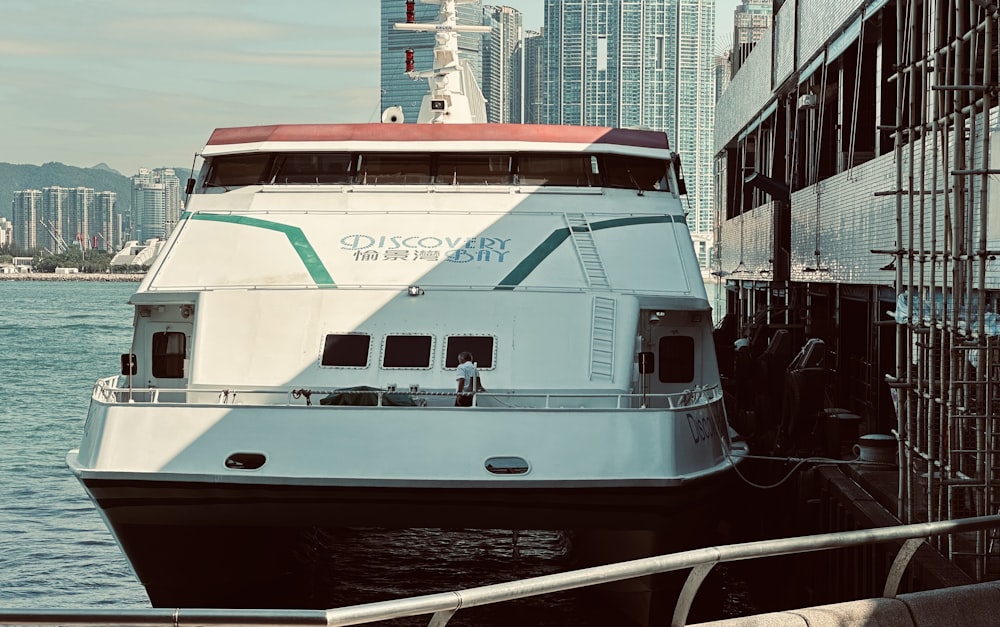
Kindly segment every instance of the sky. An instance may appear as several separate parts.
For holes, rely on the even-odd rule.
[[[0,162],[40,165],[51,160],[85,168],[104,163],[128,176],[142,167],[188,167],[216,127],[282,123],[343,123],[379,120],[379,1],[370,0],[173,0],[169,2],[137,2],[133,0],[0,0]],[[536,30],[543,24],[543,0],[496,0],[523,12],[524,28]],[[732,13],[739,0],[716,0],[716,40],[731,41]]]

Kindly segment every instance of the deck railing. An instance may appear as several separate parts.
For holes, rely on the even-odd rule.
[[[323,405],[323,398],[337,397],[354,399],[355,402],[337,402],[330,405],[339,405],[394,407],[451,406],[456,395],[454,391],[385,388],[341,389],[269,388],[187,388],[119,387],[119,377],[114,376],[97,381],[93,394],[94,399],[107,403],[176,403],[209,405],[286,406]],[[720,400],[722,396],[721,386],[715,385],[694,388],[671,394],[634,394],[616,393],[487,391],[475,393],[472,404],[479,407],[525,409],[669,409],[694,408]]]
[[[306,625],[345,626],[430,614],[429,627],[444,627],[458,610],[685,569],[691,569],[674,610],[671,625],[678,627],[686,624],[688,612],[701,584],[714,566],[721,563],[897,541],[902,541],[885,581],[883,597],[894,597],[907,566],[921,544],[929,537],[954,533],[1000,527],[1000,516],[981,517],[787,538],[705,548],[468,589],[325,610],[247,610],[166,608],[109,610],[105,609],[0,609],[0,625],[34,626],[169,627],[280,627]]]

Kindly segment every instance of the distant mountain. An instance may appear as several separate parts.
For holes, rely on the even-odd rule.
[[[116,191],[118,202],[118,211],[123,214],[130,211],[131,197],[131,178],[121,174],[103,163],[91,168],[81,168],[56,162],[46,163],[40,166],[35,165],[13,164],[0,162],[0,217],[11,219],[13,192],[26,189],[39,189],[52,186],[71,187],[89,187],[98,192],[105,191]],[[179,179],[183,191],[185,181],[190,175],[190,170],[186,168],[173,168]]]

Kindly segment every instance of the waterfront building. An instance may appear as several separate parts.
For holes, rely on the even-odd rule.
[[[736,7],[734,14],[733,48],[730,61],[732,65],[731,73],[736,74],[741,66],[758,41],[763,38],[770,29],[773,16],[773,0],[742,0],[741,4]]]
[[[82,251],[90,247],[91,227],[93,216],[95,197],[95,189],[86,187],[77,187],[68,189],[68,210],[66,214],[63,231],[66,243],[71,247],[79,247]]]
[[[545,64],[544,60],[543,31],[526,31],[520,47],[521,55],[523,59],[522,68],[523,122],[537,124],[542,123],[543,117],[542,109],[544,92]]]
[[[41,194],[41,209],[39,221],[43,231],[38,235],[38,245],[54,254],[60,254],[70,247],[65,235],[69,232],[70,215],[69,208],[70,189],[58,186],[42,187]]]
[[[121,217],[117,211],[117,193],[109,191],[103,191],[96,194],[94,200],[94,207],[90,217],[89,228],[89,247],[111,252],[115,252],[119,243],[121,230]]]
[[[12,239],[21,251],[33,250],[39,246],[38,234],[39,228],[39,220],[41,216],[42,194],[41,190],[33,189],[14,191],[12,205]]]
[[[13,225],[11,221],[3,217],[0,217],[0,246],[9,246],[13,240]]]
[[[716,100],[718,100],[722,93],[728,87],[731,77],[731,65],[732,49],[726,49],[719,52],[715,57],[715,82]]]
[[[995,179],[1000,164],[997,53],[999,46],[995,10],[983,3],[939,0],[843,0],[787,0],[774,12],[773,25],[747,55],[718,103],[714,141],[719,227],[717,272],[727,280],[727,317],[716,345],[723,353],[735,338],[747,338],[767,380],[754,383],[770,393],[749,401],[758,427],[783,452],[808,449],[810,433],[833,439],[848,415],[862,434],[887,437],[896,455],[898,485],[889,487],[891,512],[902,523],[945,520],[1000,512],[1000,472],[994,460],[1000,445],[1000,289],[1000,189]],[[994,532],[984,531],[941,538],[934,546],[973,579],[984,579],[996,557]],[[785,368],[800,349],[799,357],[813,364],[809,379],[786,376]]]
[[[394,24],[407,22],[407,3],[402,0],[381,0],[380,24],[381,100],[380,112],[396,105],[403,110],[404,121],[416,122],[423,98],[427,93],[427,79],[411,79],[406,73],[407,51],[412,51],[414,70],[433,68],[435,38],[432,34],[392,29]],[[469,64],[479,85],[483,84],[483,35],[478,33],[458,33],[459,56]],[[458,24],[483,26],[483,8],[480,1],[457,5]],[[438,21],[439,6],[417,2],[413,4],[414,21],[418,23],[433,23]]]
[[[141,167],[138,173],[132,177],[132,206],[133,216],[132,223],[135,227],[138,241],[142,242],[152,239],[166,239],[179,219],[183,208],[180,193],[180,182],[173,169],[167,168],[150,169]]]
[[[487,102],[487,120],[492,123],[519,123],[521,119],[521,88],[520,45],[522,34],[522,14],[515,9],[505,6],[486,6],[484,10],[483,24],[490,27],[490,33],[483,35],[483,73],[482,90]]]
[[[689,207],[688,224],[693,233],[701,233],[710,242],[713,236],[712,187],[712,134],[715,104],[714,51],[715,1],[681,0],[627,2],[623,0],[545,0],[545,74],[544,123],[625,127],[643,127],[665,132],[681,159]],[[707,267],[709,246],[700,251],[700,262]]]

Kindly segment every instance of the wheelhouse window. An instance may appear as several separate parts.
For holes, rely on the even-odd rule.
[[[445,368],[453,369],[458,367],[458,355],[463,352],[471,352],[479,369],[489,369],[493,367],[495,338],[491,336],[473,336],[449,336],[446,341]]]
[[[686,383],[694,381],[694,339],[688,336],[672,336],[668,337],[661,337],[658,344],[658,360],[659,367],[658,371],[659,381],[663,383]]]
[[[432,337],[428,335],[387,335],[385,341],[382,367],[387,368],[429,368],[431,364]]]
[[[510,185],[625,188],[647,191],[668,191],[669,162],[660,159],[630,156],[559,153],[455,153],[433,154],[399,153],[297,153],[261,153],[215,156],[208,161],[204,187],[228,189],[248,185],[326,184],[331,185],[427,184],[450,185]]]
[[[302,153],[282,154],[277,157],[272,180],[274,184],[349,184],[352,178],[353,155],[343,153],[322,153],[318,154]]]
[[[357,183],[371,185],[381,184],[427,184],[431,182],[431,156],[426,154],[375,153],[367,153],[361,155],[359,159]]]
[[[439,156],[437,162],[437,173],[435,183],[446,185],[458,184],[479,185],[504,185],[513,183],[512,162],[512,156],[500,154],[454,154]]]
[[[590,155],[568,154],[519,154],[518,159],[518,182],[523,185],[556,186],[568,186],[585,187],[599,185],[599,170],[596,156]]]
[[[226,188],[262,184],[270,181],[269,174],[272,155],[268,153],[256,153],[252,154],[217,156],[212,159],[210,168],[206,182],[206,187],[222,187]]]
[[[338,367],[349,367],[362,368],[367,367],[368,363],[371,337],[366,334],[352,334],[328,334],[325,339],[321,361],[321,366]]]
[[[667,177],[667,163],[658,159],[621,156],[603,156],[603,178],[605,187],[632,189],[651,191],[664,191],[668,190]]]
[[[184,360],[186,356],[186,335],[181,332],[155,332],[152,338],[152,376],[158,378],[184,378]]]

